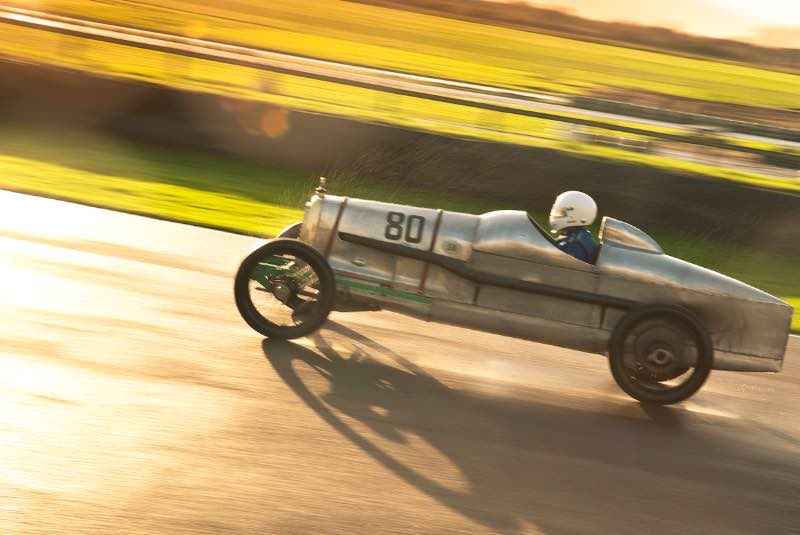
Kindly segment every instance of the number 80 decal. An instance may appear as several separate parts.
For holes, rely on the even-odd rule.
[[[389,240],[403,240],[409,243],[416,244],[421,243],[425,224],[425,218],[417,215],[413,215],[406,217],[403,213],[391,211],[387,215],[387,225],[385,231],[385,238]]]

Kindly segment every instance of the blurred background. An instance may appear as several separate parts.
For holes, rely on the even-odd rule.
[[[473,0],[255,1],[16,0],[2,4],[0,83],[0,187],[250,234],[267,236],[300,217],[301,206],[319,175],[331,177],[331,188],[338,193],[474,212],[516,207],[542,215],[558,192],[577,188],[596,196],[603,214],[627,220],[653,233],[670,253],[735,276],[797,303],[800,287],[796,264],[800,251],[800,8],[792,0],[678,2],[679,6],[623,0],[562,0],[519,2]]]

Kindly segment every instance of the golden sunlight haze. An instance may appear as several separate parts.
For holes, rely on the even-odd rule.
[[[540,7],[550,7],[567,10],[577,15],[600,20],[632,22],[666,27],[698,35],[746,40],[767,46],[800,47],[800,2],[793,0],[762,0],[757,2],[752,0],[673,0],[669,2],[630,0],[523,0],[527,3]]]

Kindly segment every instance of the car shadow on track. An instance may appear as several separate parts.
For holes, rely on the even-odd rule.
[[[529,523],[546,532],[620,532],[620,519],[624,519],[624,531],[655,533],[694,532],[762,532],[766,516],[771,526],[790,529],[798,511],[790,497],[797,491],[800,473],[787,449],[769,447],[733,421],[714,420],[681,409],[648,407],[632,404],[624,410],[588,411],[560,405],[552,393],[533,391],[527,401],[473,394],[449,388],[426,371],[377,342],[342,325],[331,322],[313,337],[316,351],[289,342],[263,341],[266,358],[289,387],[330,426],[396,475],[454,511],[502,533],[518,533]],[[456,468],[465,484],[455,489],[438,481],[436,463],[422,467],[403,462],[379,444],[386,440],[404,444],[408,435],[418,436]],[[328,391],[318,395],[300,378],[292,362],[300,362],[313,369],[330,384]],[[338,334],[355,343],[352,351],[344,356],[334,349],[329,340]],[[374,436],[354,430],[345,415],[366,427]]]

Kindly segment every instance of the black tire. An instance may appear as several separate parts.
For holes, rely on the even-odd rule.
[[[279,238],[268,242],[254,251],[241,263],[235,279],[234,292],[237,308],[248,325],[264,336],[276,339],[292,339],[308,335],[318,329],[325,321],[334,305],[336,290],[334,274],[326,259],[313,248],[295,239]],[[302,321],[291,325],[278,324],[263,315],[253,301],[251,282],[251,277],[258,266],[268,259],[285,255],[300,261],[312,269],[316,279],[313,285],[315,299],[303,304]],[[300,309],[291,310],[292,321],[296,321],[295,315]],[[272,295],[269,291],[263,290],[268,295]]]
[[[615,381],[628,395],[644,403],[662,405],[678,403],[694,395],[707,380],[713,365],[713,346],[706,331],[692,313],[680,307],[664,306],[649,306],[632,311],[619,322],[613,333],[609,349],[609,365]],[[687,347],[691,347],[696,359],[692,367],[680,366]],[[674,386],[666,382],[688,373],[687,377]],[[662,367],[661,358],[667,363]]]

